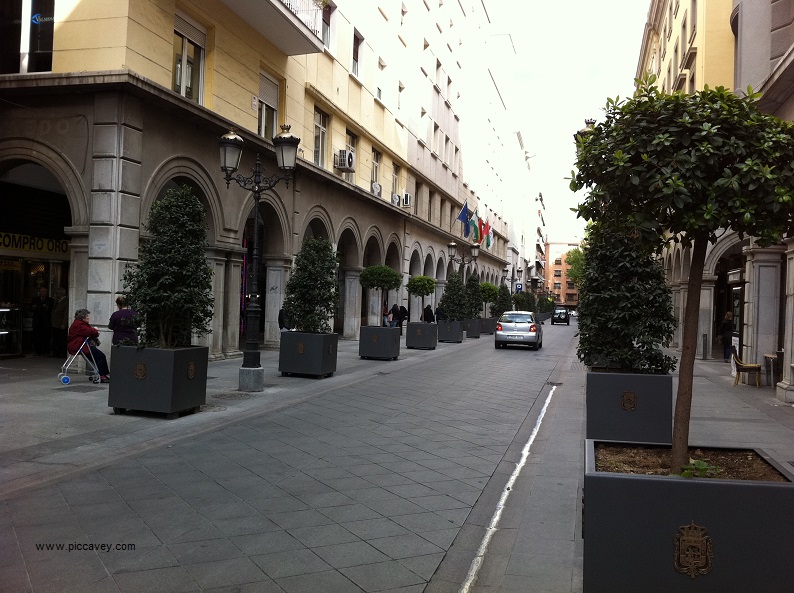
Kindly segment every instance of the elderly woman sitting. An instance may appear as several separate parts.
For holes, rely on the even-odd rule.
[[[99,331],[89,323],[90,317],[90,312],[85,309],[80,309],[75,312],[74,320],[69,329],[67,341],[67,350],[70,355],[76,354],[81,348],[84,354],[89,355],[89,351],[97,365],[97,369],[102,383],[109,383],[109,369],[106,357],[102,351],[91,341],[98,343]],[[84,346],[85,339],[89,338],[89,344]]]

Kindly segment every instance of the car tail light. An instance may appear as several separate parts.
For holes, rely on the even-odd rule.
[[[502,327],[501,323],[497,323],[496,328],[497,331],[502,331]]]
[[[530,325],[529,330],[532,333],[536,333],[537,331],[537,327],[534,323]]]

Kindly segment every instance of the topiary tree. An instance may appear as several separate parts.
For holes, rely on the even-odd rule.
[[[388,299],[388,291],[396,289],[400,287],[403,279],[402,274],[383,264],[366,267],[361,273],[359,279],[362,286],[367,289],[378,289],[380,292],[380,298],[379,303]]]
[[[483,308],[487,309],[487,304],[491,303],[491,304],[495,303],[498,297],[499,293],[499,288],[493,284],[486,282],[480,283],[480,288],[483,301]]]
[[[295,260],[295,264],[285,289],[284,312],[297,331],[312,333],[331,333],[332,329],[328,320],[334,315],[338,300],[337,258],[330,241],[323,238],[309,237],[304,242]]]
[[[637,81],[637,90],[631,100],[607,100],[603,122],[578,135],[576,167],[571,183],[571,190],[590,190],[578,208],[579,217],[606,222],[614,229],[627,228],[655,247],[674,240],[692,247],[684,315],[678,388],[675,406],[671,471],[678,474],[687,461],[694,366],[697,344],[701,288],[707,247],[726,229],[755,237],[759,246],[775,243],[794,230],[794,135],[791,123],[761,112],[756,104],[759,96],[750,90],[743,98],[722,87],[687,94],[666,94],[654,86],[657,77],[652,75]]]
[[[514,310],[529,311],[535,311],[536,302],[534,297],[531,293],[522,292],[513,294],[512,298]]]
[[[476,273],[472,273],[469,277],[466,283],[465,290],[467,313],[466,319],[479,319],[481,316],[482,300],[483,302],[479,279]]]
[[[412,276],[407,283],[407,289],[409,293],[418,296],[422,297],[422,309],[424,309],[424,298],[432,293],[435,289],[435,285],[436,283],[434,279],[427,276]]]
[[[510,292],[506,285],[502,284],[499,288],[497,298],[490,308],[491,317],[500,317],[505,311],[512,310],[512,302]]]
[[[449,321],[460,321],[467,318],[468,309],[461,276],[456,272],[452,272],[448,278],[444,292],[440,301],[440,305]]]
[[[584,261],[579,300],[579,340],[577,351],[579,359],[590,367],[612,368],[621,372],[667,374],[676,368],[676,359],[664,354],[662,348],[670,345],[676,325],[672,310],[672,300],[662,267],[649,246],[623,229],[617,230],[597,223],[590,225],[583,253]]]
[[[138,262],[127,267],[122,278],[128,304],[138,313],[142,324],[141,343],[162,348],[189,347],[193,335],[202,336],[210,332],[210,325],[213,315],[212,270],[207,261],[205,252],[207,245],[204,207],[188,185],[170,189],[153,203],[145,228],[152,236],[140,245]]]

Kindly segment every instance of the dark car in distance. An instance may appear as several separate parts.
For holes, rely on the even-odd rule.
[[[556,323],[564,323],[570,326],[570,314],[567,308],[563,307],[555,307],[551,319],[551,324],[553,325]]]

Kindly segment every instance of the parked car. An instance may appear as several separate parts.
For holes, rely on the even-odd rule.
[[[570,314],[568,309],[564,307],[556,307],[553,312],[551,319],[551,324],[560,323],[566,323],[568,326],[570,323]]]
[[[494,334],[495,348],[501,348],[509,344],[527,345],[535,350],[542,348],[543,336],[543,322],[536,320],[534,313],[526,311],[507,311],[501,315],[497,322]]]

